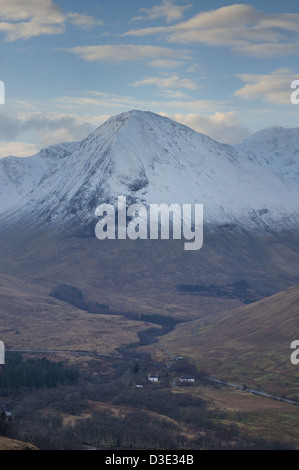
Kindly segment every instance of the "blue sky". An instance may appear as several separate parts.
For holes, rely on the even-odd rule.
[[[299,8],[294,1],[254,1],[241,3],[213,1],[171,0],[90,0],[82,1],[56,0],[0,0],[0,80],[4,81],[6,104],[0,106],[0,156],[11,154],[21,156],[31,155],[42,147],[61,142],[81,139],[112,115],[134,109],[148,110],[168,116],[220,141],[231,143],[241,141],[253,132],[272,126],[298,127],[299,106],[290,103],[290,83],[299,77]]]

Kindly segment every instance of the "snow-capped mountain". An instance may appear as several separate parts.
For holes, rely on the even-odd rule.
[[[233,147],[241,154],[250,160],[259,164],[265,167],[286,180],[299,184],[299,128],[289,129],[278,127],[275,127],[257,132],[240,144]]]
[[[284,132],[273,131],[257,134],[239,146],[222,145],[211,139],[169,119],[149,112],[131,111],[111,118],[81,142],[57,145],[44,149],[34,156],[27,158],[6,157],[0,160],[0,219],[8,221],[24,217],[29,221],[46,222],[50,224],[69,224],[73,221],[84,223],[94,219],[95,208],[102,202],[116,203],[118,196],[125,195],[129,201],[139,201],[146,205],[153,203],[177,204],[200,203],[204,205],[205,224],[216,225],[231,223],[253,228],[262,224],[278,229],[288,223],[299,225],[299,180],[293,178],[292,165],[297,169],[296,144],[299,140],[299,130],[293,130],[292,146]]]
[[[54,172],[59,171],[60,163],[64,158],[69,156],[78,145],[74,143],[68,143],[53,146],[41,150],[37,155],[27,158],[20,158],[11,156],[0,159],[0,214],[5,212],[9,209],[12,210],[23,205],[27,198],[34,194],[35,189]]]

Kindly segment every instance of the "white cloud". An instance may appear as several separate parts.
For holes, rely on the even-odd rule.
[[[36,36],[45,35],[54,35],[63,33],[65,30],[64,24],[45,24],[38,21],[33,20],[26,22],[18,23],[14,23],[0,22],[0,31],[6,34],[6,40],[10,42],[20,39],[26,40]]]
[[[40,149],[38,145],[26,142],[0,142],[0,158],[5,157],[10,155],[20,157],[25,157],[33,155],[37,153]]]
[[[290,55],[299,55],[299,42],[296,43],[283,43],[279,44],[275,43],[271,43],[251,44],[240,47],[233,48],[233,51],[238,54],[258,58],[267,58],[280,57]]]
[[[261,54],[261,43],[273,45],[273,47],[270,51],[270,55],[274,55],[274,45],[276,44],[280,46],[276,51],[276,55],[282,55],[294,53],[295,44],[285,44],[289,39],[290,33],[294,34],[299,32],[299,14],[267,14],[249,5],[236,4],[226,6],[218,9],[199,13],[188,20],[169,26],[142,28],[128,31],[123,35],[128,36],[143,36],[164,34],[169,42],[176,42],[185,44],[190,43],[203,43],[210,46],[224,47],[229,47],[239,54],[250,55],[257,57]]]
[[[88,108],[92,107],[101,109],[105,107],[113,108],[122,109],[126,110],[135,108],[140,105],[144,105],[144,102],[141,102],[132,97],[128,96],[122,96],[118,95],[92,91],[86,91],[80,96],[61,96],[51,103],[58,108],[69,109],[71,110],[76,109]]]
[[[179,78],[178,74],[167,77],[151,77],[141,80],[135,82],[131,84],[132,86],[149,85],[155,85],[160,88],[173,89],[179,88],[177,89],[184,89],[195,90],[198,88],[197,84],[193,81],[189,79]]]
[[[21,121],[21,127],[22,131],[30,131],[34,133],[37,140],[41,145],[45,146],[66,141],[76,141],[83,138],[94,129],[94,126],[79,116],[73,115],[61,114],[42,112],[43,113],[38,112],[36,113],[30,113],[22,115],[18,115]]]
[[[217,112],[228,104],[223,101],[215,100],[192,100],[188,99],[182,100],[174,99],[170,100],[164,101],[161,100],[148,102],[152,109],[160,109],[162,108],[167,109],[171,108],[175,110],[175,111],[180,110],[185,113],[189,113],[208,112],[208,113]]]
[[[269,74],[241,74],[237,75],[246,85],[235,92],[235,96],[248,100],[252,100],[261,99],[265,102],[277,104],[290,104],[290,97],[291,93],[290,86],[291,82],[299,76],[293,73],[288,68],[277,70]]]
[[[10,42],[20,39],[26,40],[41,35],[53,35],[64,33],[67,21],[79,28],[85,29],[102,24],[101,20],[98,20],[90,16],[72,12],[64,13],[60,7],[51,0],[0,0],[0,31],[6,35],[6,40]]]
[[[6,34],[6,41],[13,41],[19,39],[28,39],[43,34],[61,34],[64,30],[64,16],[60,7],[50,0],[29,0],[25,2],[21,0],[10,0],[9,2],[5,0],[0,0],[0,31]]]
[[[144,15],[139,16],[132,19],[133,20],[152,20],[164,17],[166,18],[166,22],[169,23],[176,21],[181,20],[183,16],[185,10],[190,8],[192,6],[191,4],[185,5],[175,5],[173,0],[162,0],[162,5],[155,5],[151,8],[143,8],[139,9],[139,13],[144,13]]]
[[[179,90],[167,89],[163,89],[162,91],[158,93],[158,95],[165,99],[167,98],[174,99],[188,99],[188,96],[183,92]]]
[[[165,113],[159,113],[173,119],[176,121],[188,126],[195,130],[212,138],[218,141],[218,142],[231,144],[239,142],[249,137],[249,131],[245,128],[243,126],[239,117],[234,112],[230,111],[225,113],[217,112],[212,115],[203,115],[196,113],[183,114],[177,113],[169,116]]]
[[[0,15],[1,19],[9,21],[23,21],[28,19],[33,18],[39,19],[43,21],[54,22],[61,22],[63,19],[63,14],[61,8],[56,4],[50,0],[8,0],[0,0]]]
[[[172,58],[177,56],[177,52],[169,48],[147,45],[120,44],[118,45],[106,45],[84,46],[77,46],[66,50],[77,55],[86,61],[99,61],[114,62],[135,61],[147,59],[165,58]]]
[[[108,113],[114,108],[113,114],[124,112],[133,109],[150,109],[157,113],[161,108],[181,110],[187,113],[195,112],[210,113],[216,112],[228,106],[226,102],[217,100],[196,100],[188,98],[184,93],[179,90],[170,90],[162,87],[160,95],[164,97],[164,100],[160,99],[156,101],[147,99],[138,99],[131,96],[112,94],[91,90],[82,91],[79,96],[63,96],[51,101],[51,105],[59,112],[62,110],[68,110],[73,113],[78,112],[88,114],[94,109],[104,109]],[[88,122],[91,122],[89,117]]]
[[[41,112],[26,112],[28,113],[0,114],[1,140],[11,144],[13,140],[17,142],[22,142],[26,139],[31,141],[32,145],[39,147],[46,146],[64,141],[76,141],[83,138],[95,128],[95,124],[87,119],[76,115],[69,115],[57,113]]]
[[[150,66],[158,68],[163,69],[175,68],[179,66],[182,66],[183,62],[175,60],[163,59],[157,59],[148,63]]]
[[[102,20],[98,20],[95,18],[91,16],[76,13],[72,12],[68,12],[66,15],[66,19],[71,23],[76,26],[82,29],[87,30],[95,26],[101,26],[104,24]]]

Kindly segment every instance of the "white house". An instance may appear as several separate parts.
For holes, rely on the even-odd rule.
[[[195,383],[195,379],[192,377],[182,377],[179,379],[181,383]]]
[[[149,381],[152,382],[158,382],[159,378],[158,380],[158,375],[149,375],[148,378]]]

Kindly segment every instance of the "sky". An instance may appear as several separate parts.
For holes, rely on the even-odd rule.
[[[299,106],[291,103],[291,81],[299,79],[299,7],[296,1],[263,0],[238,3],[218,1],[178,0],[56,0],[0,0],[0,79],[5,85],[5,104],[0,104],[0,157],[9,155],[28,156],[49,145],[82,139],[111,116],[134,109],[155,112],[171,118],[213,138],[219,142],[234,143],[244,140],[252,133],[273,126],[298,127]]]

